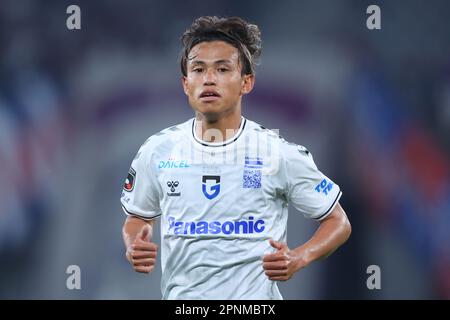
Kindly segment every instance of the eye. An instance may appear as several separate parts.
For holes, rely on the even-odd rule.
[[[222,73],[223,72],[225,72],[230,71],[226,68],[219,68],[218,71]]]
[[[199,73],[203,72],[203,68],[194,68],[192,71],[192,72]]]

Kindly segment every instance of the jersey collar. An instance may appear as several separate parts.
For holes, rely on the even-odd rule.
[[[192,121],[192,136],[196,142],[204,146],[213,147],[223,147],[228,145],[236,141],[241,135],[245,127],[247,121],[242,115],[239,129],[238,130],[234,136],[230,138],[225,141],[219,142],[207,142],[200,139],[196,134],[195,125],[196,127],[196,119],[195,117]]]

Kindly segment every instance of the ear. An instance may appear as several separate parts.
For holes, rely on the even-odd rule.
[[[183,76],[182,77],[181,79],[183,88],[185,94],[188,95],[188,90],[187,77]]]
[[[241,94],[244,95],[250,93],[254,87],[255,79],[254,75],[253,75],[247,74],[249,75],[244,75],[242,78]]]

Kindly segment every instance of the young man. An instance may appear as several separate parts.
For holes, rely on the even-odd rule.
[[[154,269],[158,247],[151,242],[153,226],[157,217],[161,217],[161,245],[162,275],[161,286],[163,299],[282,299],[275,281],[289,280],[293,274],[316,260],[329,255],[348,239],[351,231],[350,223],[338,202],[341,194],[340,188],[318,170],[310,153],[304,147],[289,143],[271,131],[241,116],[241,98],[253,89],[255,61],[261,52],[259,28],[239,18],[200,17],[196,20],[182,37],[183,48],[181,60],[182,84],[191,106],[195,112],[195,117],[182,124],[168,128],[152,136],[143,144],[132,163],[121,198],[123,209],[128,216],[123,227],[123,234],[127,257],[136,272],[149,273]],[[290,201],[304,216],[320,221],[320,226],[309,241],[293,249],[286,245],[287,207]]]

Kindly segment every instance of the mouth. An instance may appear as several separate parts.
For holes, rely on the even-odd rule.
[[[206,102],[210,102],[218,100],[221,96],[215,91],[211,90],[206,90],[202,92],[199,97],[200,100]]]

